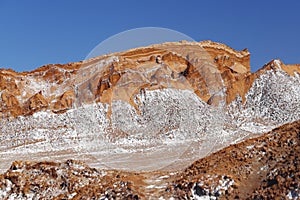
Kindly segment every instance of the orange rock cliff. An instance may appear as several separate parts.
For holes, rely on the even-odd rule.
[[[50,110],[55,113],[62,113],[81,104],[96,102],[111,103],[112,99],[123,99],[134,105],[133,96],[143,90],[169,87],[181,89],[187,87],[195,92],[201,99],[210,104],[217,105],[223,100],[228,104],[239,95],[244,100],[247,92],[256,78],[266,70],[280,68],[292,75],[296,72],[300,72],[300,65],[285,65],[280,61],[272,61],[254,73],[250,73],[250,54],[247,49],[241,51],[237,51],[223,44],[210,41],[196,42],[189,42],[184,41],[159,44],[101,56],[84,61],[65,64],[50,64],[29,72],[23,72],[19,73],[12,70],[0,69],[0,95],[1,99],[0,118],[15,117],[22,115],[29,115],[42,110]],[[135,80],[132,86],[133,91],[119,87],[127,79]],[[156,68],[161,67],[154,74],[148,73],[151,69]],[[222,91],[226,92],[223,96],[218,94]]]

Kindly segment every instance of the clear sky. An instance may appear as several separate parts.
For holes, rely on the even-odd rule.
[[[129,29],[144,27],[162,27],[176,30],[189,36],[197,41],[206,40],[211,40],[224,43],[239,51],[247,47],[251,53],[252,72],[256,70],[274,58],[280,58],[286,63],[300,63],[300,0],[254,0],[250,1],[234,0],[153,0],[53,0],[0,0],[0,68],[11,68],[18,71],[28,71],[49,63],[65,63],[84,59],[91,50],[102,41],[113,35]]]

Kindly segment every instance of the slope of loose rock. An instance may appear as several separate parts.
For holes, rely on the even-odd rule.
[[[33,162],[17,161],[12,164],[9,170],[0,176],[0,194],[2,199],[32,199],[36,198],[59,199],[148,199],[251,199],[300,199],[300,193],[300,163],[298,156],[300,152],[300,120],[275,129],[257,138],[249,139],[241,143],[232,145],[205,158],[198,160],[182,171],[140,172],[132,172],[105,170],[97,170],[89,167],[81,162],[70,160],[63,163],[47,162]]]
[[[299,183],[300,179],[300,161],[298,157],[300,150],[300,122],[298,121],[275,129],[268,133],[260,137],[254,139],[250,139],[238,144],[233,145],[202,159],[195,162],[183,172],[178,175],[178,179],[172,183],[166,191],[178,198],[188,198],[227,199],[300,199],[300,187]]]

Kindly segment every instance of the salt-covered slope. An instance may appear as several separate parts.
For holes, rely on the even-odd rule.
[[[299,157],[300,149],[300,120],[275,129],[257,138],[249,139],[238,144],[234,144],[204,158],[196,161],[183,170],[151,172],[131,172],[112,170],[94,169],[79,161],[69,160],[62,162],[41,162],[15,161],[6,172],[0,175],[0,199],[136,199],[209,199],[213,200],[230,199],[300,199],[300,193],[300,161]]]
[[[18,159],[33,160],[43,159],[60,161],[70,158],[80,159],[95,167],[110,167],[119,169],[146,170],[165,168],[180,168],[195,160],[243,139],[256,136],[282,124],[298,120],[300,116],[300,104],[299,99],[300,89],[299,66],[288,67],[276,59],[254,74],[250,73],[249,54],[246,50],[239,52],[221,44],[210,42],[191,43],[182,41],[181,43],[167,43],[104,56],[81,62],[64,65],[49,65],[31,72],[18,73],[8,70],[0,70],[0,112],[1,116],[0,139],[1,170],[7,169],[11,161]]]

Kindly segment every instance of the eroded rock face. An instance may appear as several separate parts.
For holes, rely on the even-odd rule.
[[[125,52],[111,54],[81,62],[62,65],[47,65],[31,72],[17,73],[11,70],[0,70],[0,80],[1,102],[1,116],[14,117],[25,115],[30,115],[44,109],[57,113],[61,113],[78,106],[95,102],[109,103],[116,98],[126,101],[133,105],[132,99],[142,90],[153,90],[163,88],[171,88],[192,90],[204,101],[212,105],[229,104],[239,96],[244,100],[254,80],[266,71],[271,70],[283,70],[293,77],[295,72],[299,72],[300,65],[285,65],[279,61],[270,62],[261,70],[253,74],[250,71],[250,54],[246,49],[238,52],[225,45],[209,41],[199,42],[168,43],[130,50]],[[34,98],[39,98],[39,103],[27,103]]]
[[[30,72],[17,73],[11,70],[0,70],[0,151],[3,161],[0,165],[0,171],[6,169],[12,160],[18,157],[33,159],[46,155],[48,159],[65,160],[65,156],[76,156],[94,167],[109,165],[114,168],[142,170],[153,170],[168,166],[182,168],[195,160],[208,155],[233,143],[267,132],[280,125],[300,119],[300,90],[299,65],[285,65],[279,60],[272,61],[255,73],[250,72],[250,55],[247,50],[236,51],[225,45],[208,41],[202,42],[180,42],[159,44],[98,57],[85,61],[61,65],[48,65]],[[112,155],[115,159],[111,160]]]
[[[219,104],[220,98],[212,98],[225,87],[230,88],[234,87],[233,79],[238,79],[250,73],[250,55],[247,50],[238,52],[222,44],[207,41],[196,43],[183,42],[179,43],[169,43],[131,50],[126,52],[116,53],[100,57],[77,63],[73,63],[62,65],[47,65],[31,72],[17,73],[13,71],[1,69],[0,74],[0,89],[3,94],[1,99],[3,103],[1,107],[1,112],[2,116],[13,117],[24,115],[30,115],[41,110],[41,108],[50,110],[55,113],[61,113],[82,104],[88,104],[94,102],[111,103],[114,93],[122,93],[123,91],[121,84],[131,84],[130,87],[134,87],[134,91],[130,91],[125,100],[132,104],[132,99],[140,90],[166,88],[189,89],[194,90],[197,95],[206,102],[210,99],[210,103]],[[228,103],[234,99],[236,92],[229,89],[226,101]],[[33,99],[39,98],[39,104],[27,102]],[[135,79],[135,83],[129,82]],[[129,90],[127,86],[124,90]]]

